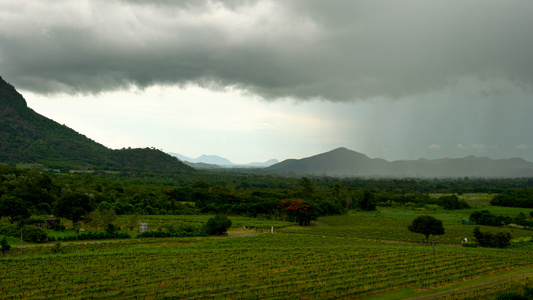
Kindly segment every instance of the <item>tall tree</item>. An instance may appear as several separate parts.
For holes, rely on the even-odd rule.
[[[362,195],[359,198],[356,204],[358,209],[365,211],[372,211],[376,210],[376,202],[375,196],[373,192],[369,190],[364,190]]]
[[[302,198],[306,199],[304,200],[309,200],[313,198],[314,192],[311,181],[308,178],[304,177],[303,177],[300,183],[301,188],[301,192]]]
[[[2,253],[4,257],[5,255],[5,253],[9,251],[11,248],[11,247],[8,243],[5,236],[0,242],[1,247],[0,250]]]
[[[28,218],[30,214],[29,210],[24,201],[21,198],[5,195],[0,198],[0,216],[3,216],[7,217],[10,223],[13,224],[13,222],[22,220]]]
[[[231,227],[232,223],[226,215],[217,214],[215,217],[209,219],[205,225],[204,224],[204,229],[208,234],[213,235],[220,235],[226,233],[229,228]]]
[[[425,235],[427,242],[430,235],[444,235],[444,229],[442,223],[442,221],[435,218],[427,215],[422,215],[424,216],[419,216],[413,220],[412,224],[408,225],[408,230],[415,233],[419,233]]]
[[[54,203],[53,211],[56,216],[66,218],[75,222],[79,222],[85,214],[92,210],[92,206],[90,197],[88,195],[80,193],[74,193],[63,196]]]

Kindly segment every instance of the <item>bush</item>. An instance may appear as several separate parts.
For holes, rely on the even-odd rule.
[[[54,230],[57,231],[65,232],[63,231],[66,229],[64,225],[59,224],[55,224],[54,226]]]
[[[46,223],[46,220],[45,219],[32,217],[33,218],[28,219],[26,223],[29,225],[36,223]]]
[[[516,293],[505,293],[507,294],[502,294],[497,297],[497,300],[528,300],[529,298],[520,294]]]
[[[83,232],[78,235],[78,236],[76,240],[76,236],[61,236],[57,237],[57,241],[63,241],[84,240],[92,240],[113,239],[127,239],[131,238],[128,234],[124,233],[118,233],[110,234],[106,232],[93,233],[91,232]]]
[[[491,205],[495,206],[518,207],[529,208],[533,208],[533,188],[525,188],[523,189],[519,189],[509,190],[495,196],[491,201]]]
[[[499,248],[506,248],[510,245],[511,235],[510,233],[504,233],[500,232],[495,234],[488,232],[484,232],[486,233],[481,232],[479,227],[475,227],[473,234],[478,243],[480,247]]]
[[[465,209],[470,208],[470,205],[468,204],[463,200],[457,199],[459,198],[455,195],[451,195],[449,196],[445,196],[437,198],[440,202],[440,204],[444,209],[449,210]]]
[[[3,255],[11,249],[11,247],[8,243],[5,237],[3,237],[3,238],[0,242],[1,247],[0,250],[1,251]]]
[[[232,224],[231,220],[225,215],[221,215],[219,214],[212,218],[210,218],[204,226],[204,229],[207,234],[212,235],[220,235],[226,233],[228,228],[230,228]]]
[[[513,221],[512,218],[505,216],[501,216],[495,215],[486,210],[484,210],[480,212],[478,211],[474,211],[470,216],[470,221],[474,222],[475,224],[482,225],[493,226],[497,227],[509,224]]]
[[[39,243],[46,242],[48,239],[46,231],[42,228],[34,226],[24,226],[22,230],[22,239],[28,242]],[[20,229],[15,225],[0,225],[0,234],[5,235],[11,237],[20,238]]]
[[[204,231],[202,230],[194,232],[179,230],[175,231],[169,232],[160,231],[156,231],[142,232],[144,233],[138,235],[137,238],[158,238],[177,237],[190,237],[203,236],[207,236],[208,234]]]

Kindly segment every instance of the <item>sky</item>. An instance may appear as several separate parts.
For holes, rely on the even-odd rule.
[[[218,155],[237,163],[257,162],[275,159],[303,158],[342,147],[387,160],[480,156],[495,158],[519,157],[533,162],[533,33],[533,1],[526,0],[344,1],[303,0],[281,1],[240,0],[228,1],[52,0],[0,0],[0,76],[16,87],[33,110],[73,129],[110,148],[151,147],[195,158],[203,154]]]

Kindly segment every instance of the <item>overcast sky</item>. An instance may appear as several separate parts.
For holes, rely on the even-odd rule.
[[[499,158],[521,157],[533,162],[533,1],[474,0],[470,1],[325,1],[321,0],[281,1],[198,1],[82,0],[74,1],[0,0],[0,75],[19,90],[34,110],[111,148],[134,147],[153,147],[195,158],[203,154],[217,154],[237,163],[305,157],[342,147],[389,160],[476,156]]]

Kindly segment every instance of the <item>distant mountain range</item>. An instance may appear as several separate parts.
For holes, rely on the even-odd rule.
[[[204,154],[197,158],[193,158],[187,157],[177,153],[169,152],[168,154],[176,157],[183,162],[195,168],[202,169],[214,169],[226,167],[257,167],[262,168],[271,166],[279,162],[275,159],[269,160],[265,162],[254,162],[246,164],[236,164],[225,158],[215,155],[208,155]]]
[[[174,172],[178,173],[195,171],[191,167],[184,164],[174,157],[154,148],[112,150],[67,127],[45,117],[28,108],[25,100],[22,95],[17,92],[15,88],[0,77],[0,163],[41,165],[48,168],[70,170],[108,170],[131,171]]]
[[[344,148],[340,148],[303,159],[290,159],[279,163],[275,160],[240,165],[215,155],[204,155],[193,159],[174,153],[167,154],[153,148],[112,150],[67,127],[45,117],[28,108],[25,100],[14,88],[0,77],[0,163],[41,165],[50,168],[84,170],[104,170],[170,172],[175,173],[192,172],[195,168],[202,169],[260,167],[263,172],[285,176],[307,176],[311,175],[345,177],[428,177],[432,178],[453,177],[533,177],[533,163],[520,158],[502,159],[493,159],[482,157],[447,158],[431,160],[426,159],[389,161],[378,158],[370,158],[363,154]]]
[[[264,169],[263,171],[268,173],[289,176],[322,175],[340,177],[426,177],[430,178],[459,177],[497,177],[501,178],[518,177],[533,177],[533,163],[520,158],[502,159],[494,159],[470,156],[462,158],[449,158],[430,160],[425,159],[411,160],[400,160],[390,162],[380,158],[371,158],[361,153],[344,148],[339,148],[334,150],[303,159],[289,159]]]

